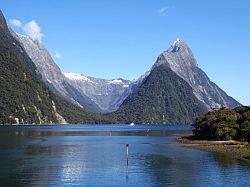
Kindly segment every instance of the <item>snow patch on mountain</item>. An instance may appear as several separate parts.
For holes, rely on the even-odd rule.
[[[128,88],[131,82],[131,81],[120,79],[114,79],[112,80],[108,80],[107,83],[110,84],[119,85],[125,87],[123,88]]]
[[[65,77],[71,80],[79,80],[88,82],[95,83],[92,81],[87,77],[83,75],[78,73],[65,72],[63,73]]]
[[[178,52],[180,49],[181,48],[180,45],[181,40],[178,38],[177,37],[176,41],[174,41],[169,50],[169,51],[174,52]]]
[[[121,80],[119,79],[116,79],[108,81],[108,84],[123,84],[125,83]]]

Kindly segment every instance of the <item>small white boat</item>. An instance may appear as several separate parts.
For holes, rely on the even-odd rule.
[[[130,126],[134,126],[135,124],[134,123],[130,123],[129,127]]]

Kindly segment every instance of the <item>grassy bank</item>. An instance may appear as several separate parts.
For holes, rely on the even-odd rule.
[[[199,140],[194,137],[195,136],[189,135],[191,136],[186,136],[178,138],[178,141],[182,143],[184,146],[200,150],[207,151],[215,153],[227,155],[227,156],[239,159],[243,159],[249,161],[250,161],[250,147],[249,143],[245,142],[241,142],[232,140],[226,141],[217,141]]]

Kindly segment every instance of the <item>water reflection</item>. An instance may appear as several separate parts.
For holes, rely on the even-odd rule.
[[[132,130],[122,127],[120,131],[115,127],[106,127],[101,130],[94,126],[86,130],[86,126],[82,130],[78,128],[68,129],[41,128],[12,128],[0,130],[0,186],[13,186],[17,185],[24,186],[46,186],[55,185],[60,186],[79,185],[122,185],[161,186],[171,185],[180,186],[212,186],[248,185],[248,181],[250,177],[250,170],[249,165],[245,162],[206,152],[184,148],[177,143],[174,135],[179,133],[190,133],[185,126],[184,130],[171,128],[170,129],[161,127],[157,130],[156,127],[148,131],[148,126]],[[126,163],[126,151],[125,146],[126,142],[130,144],[128,167]]]

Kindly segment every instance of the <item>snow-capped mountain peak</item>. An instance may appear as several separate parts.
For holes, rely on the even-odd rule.
[[[180,39],[178,38],[174,41],[173,45],[179,45]]]

